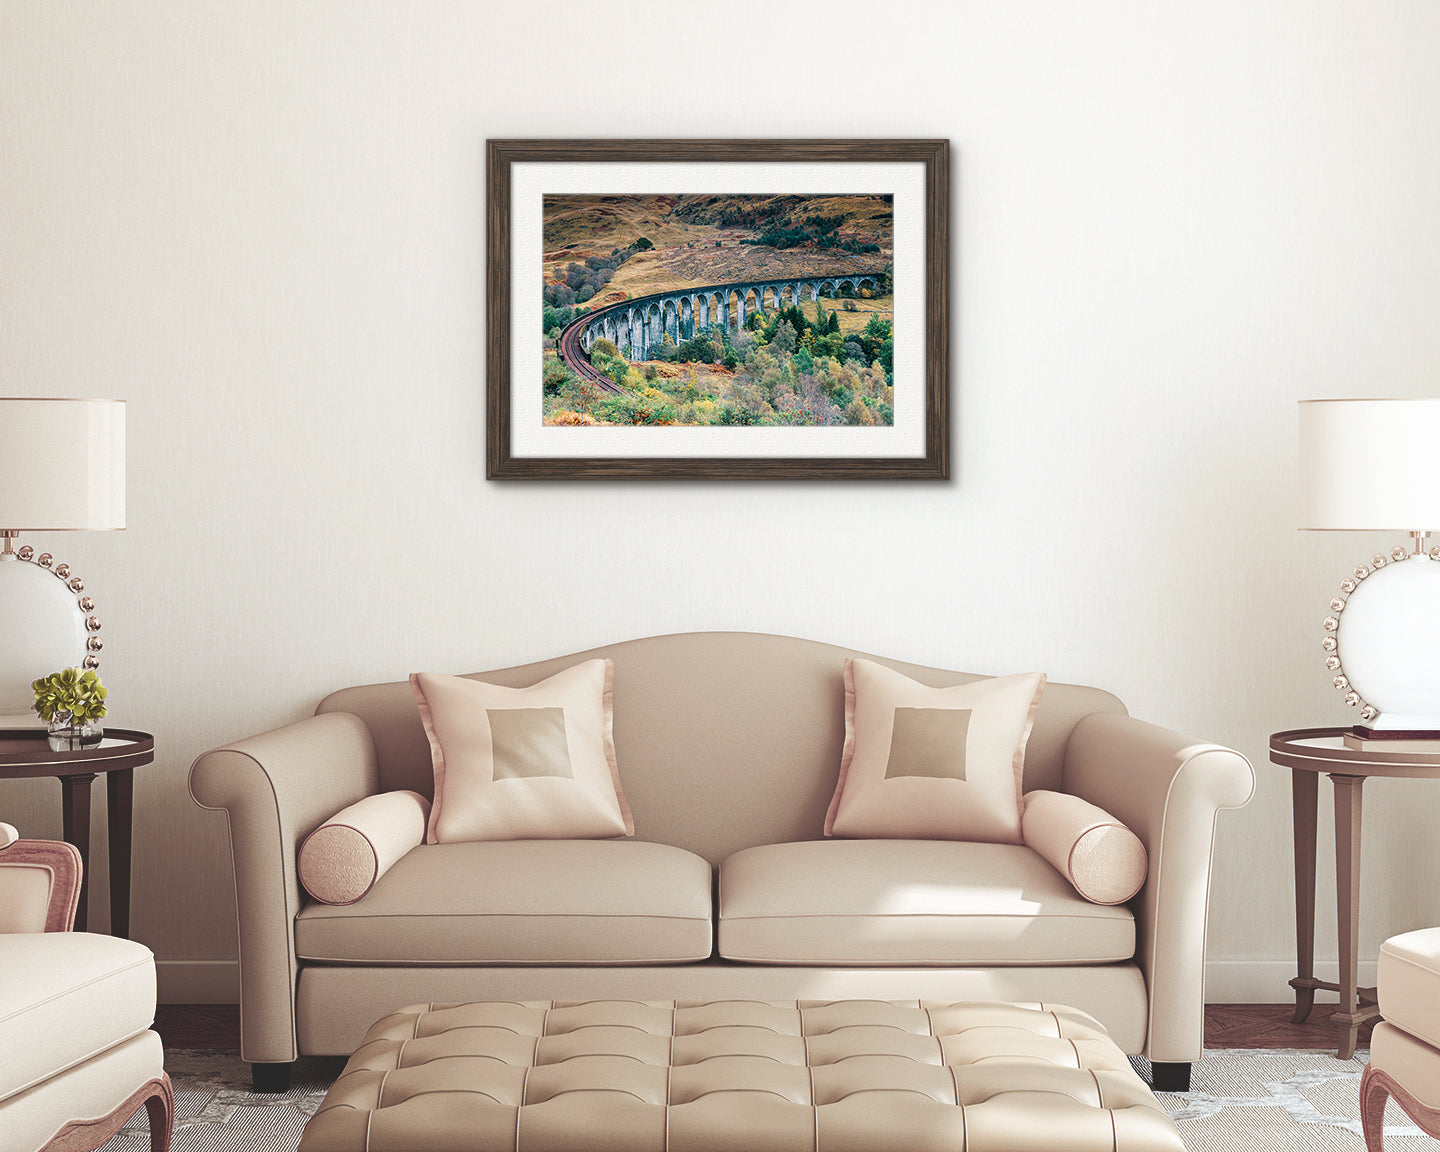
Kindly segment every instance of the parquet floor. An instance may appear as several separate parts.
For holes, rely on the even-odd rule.
[[[1292,1004],[1260,1004],[1256,1005],[1207,1005],[1205,1015],[1205,1040],[1207,1048],[1335,1048],[1338,1042],[1337,1027],[1329,1020],[1337,1006],[1333,1004],[1317,1004],[1306,1022],[1298,1025],[1291,1022],[1294,1010]],[[1358,1036],[1358,1047],[1368,1048],[1373,1022],[1361,1027]]]
[[[1205,1026],[1206,1046],[1212,1048],[1330,1048],[1336,1045],[1336,1028],[1328,1022],[1335,1005],[1317,1004],[1309,1021],[1301,1025],[1292,1024],[1293,1006],[1284,1004],[1232,1005],[1207,1005]],[[239,1050],[239,1017],[237,1005],[160,1005],[157,1010],[155,1028],[168,1048]],[[1362,1048],[1369,1044],[1369,1026],[1360,1032],[1359,1043]]]

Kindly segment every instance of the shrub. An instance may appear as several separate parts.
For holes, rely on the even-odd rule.
[[[696,362],[709,364],[715,362],[716,356],[715,344],[708,338],[704,336],[697,336],[679,344],[675,350],[675,357],[677,361],[689,363]]]
[[[557,395],[571,378],[571,371],[558,359],[547,359],[542,370],[543,389],[544,395]]]
[[[607,397],[599,403],[598,410],[602,418],[613,423],[634,425],[651,424],[674,424],[678,413],[673,403],[656,389],[650,388],[641,393],[622,393]]]

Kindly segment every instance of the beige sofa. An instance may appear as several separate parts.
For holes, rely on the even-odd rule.
[[[239,909],[242,1049],[261,1089],[278,1090],[297,1055],[350,1053],[378,1017],[407,1003],[534,999],[827,1000],[858,998],[1061,1002],[1096,1016],[1126,1052],[1150,1057],[1159,1083],[1182,1084],[1203,1047],[1203,971],[1211,855],[1217,811],[1247,803],[1255,776],[1242,755],[1131,719],[1118,699],[1098,689],[1054,683],[1045,688],[1026,755],[1024,788],[1067,791],[1105,809],[1138,834],[1148,850],[1148,879],[1128,906],[1087,904],[1056,870],[1026,846],[902,840],[825,840],[821,830],[840,762],[844,729],[842,667],[849,650],[785,636],[704,632],[648,638],[476,676],[513,687],[532,684],[586,658],[609,657],[614,662],[614,739],[637,836],[629,841],[516,841],[422,845],[410,851],[356,904],[335,907],[310,901],[297,881],[297,848],[307,833],[345,806],[382,790],[432,791],[430,751],[410,687],[405,681],[345,689],[322,700],[312,718],[205,753],[192,767],[190,788],[200,804],[227,812]],[[868,657],[932,687],[971,682],[980,676]]]

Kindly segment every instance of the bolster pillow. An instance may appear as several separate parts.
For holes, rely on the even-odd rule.
[[[1075,796],[1051,791],[1034,791],[1026,794],[1021,824],[1024,843],[1043,857],[1067,878],[1080,896],[1097,905],[1116,905],[1131,899],[1145,883],[1148,859],[1145,846],[1134,833],[1102,809]]]
[[[393,864],[423,841],[431,803],[414,791],[396,791],[367,797],[345,808],[310,833],[301,844],[298,857],[298,871],[301,884],[319,902],[338,905],[353,904],[367,894]]]

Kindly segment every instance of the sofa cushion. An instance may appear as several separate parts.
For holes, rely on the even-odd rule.
[[[873,661],[853,657],[844,663],[846,737],[836,787],[826,817],[825,834],[846,837],[941,839],[1021,844],[1020,793],[1025,750],[1046,677],[1039,673],[992,678],[944,688],[933,688]]]
[[[761,846],[740,851],[723,862],[720,870],[718,951],[726,959],[773,964],[921,965],[1048,965],[1116,962],[1134,956],[1135,924],[1129,908],[1099,906],[1085,901],[1043,858],[1025,846],[913,840],[836,840]]]
[[[135,942],[100,934],[60,932],[0,935],[0,1100],[81,1063],[123,1041],[148,1030],[153,1020],[156,1001],[156,979],[153,955],[148,948]]]
[[[429,843],[488,840],[600,838],[634,834],[633,820],[620,781],[613,740],[613,664],[607,659],[580,663],[526,688],[515,688],[461,677],[416,673],[409,678],[432,753],[434,787],[427,837]]]
[[[701,857],[672,846],[633,841],[539,840],[420,845],[397,862],[359,902],[343,906],[309,903],[297,916],[295,937],[298,956],[311,961],[364,964],[630,964],[691,962],[709,957],[712,943],[711,868]]]

